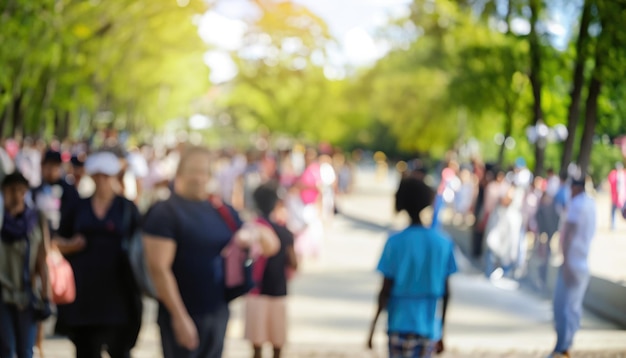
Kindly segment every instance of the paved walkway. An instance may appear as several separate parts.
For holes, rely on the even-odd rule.
[[[385,333],[383,316],[375,339],[376,351],[371,353],[363,348],[370,319],[374,312],[376,292],[381,278],[373,271],[390,227],[402,227],[404,219],[392,214],[392,191],[395,183],[377,184],[371,176],[362,172],[359,187],[354,194],[339,201],[339,208],[348,215],[336,217],[326,241],[323,254],[318,260],[305,262],[299,275],[291,284],[290,309],[290,343],[285,352],[285,357],[384,357]],[[503,290],[493,286],[477,272],[460,255],[459,264],[461,272],[452,279],[452,293],[446,337],[447,353],[441,357],[543,357],[550,351],[555,339],[551,324],[551,303],[525,292]],[[587,313],[584,318],[583,328],[576,338],[574,357],[626,357],[626,332]],[[242,301],[236,301],[231,305],[232,313],[224,357],[251,357],[251,351],[247,343],[241,340],[243,324],[241,317]],[[138,346],[133,353],[136,358],[160,357],[158,330],[154,323],[153,310],[149,310]],[[45,341],[46,358],[73,357],[73,348],[65,339]]]

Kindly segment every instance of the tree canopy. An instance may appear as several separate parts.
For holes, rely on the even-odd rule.
[[[599,178],[607,169],[595,153],[615,153],[610,141],[623,134],[626,112],[624,75],[626,55],[626,0],[413,0],[406,15],[393,18],[375,34],[390,50],[371,66],[357,67],[332,62],[332,54],[340,45],[323,19],[298,2],[273,0],[249,0],[257,15],[247,18],[242,48],[230,51],[239,73],[229,82],[212,86],[202,57],[209,48],[198,36],[198,17],[219,1],[183,0],[115,0],[107,1],[51,0],[11,0],[0,4],[0,127],[4,136],[17,133],[51,136],[79,136],[100,125],[112,125],[137,131],[157,130],[174,118],[187,118],[198,111],[212,118],[228,118],[222,123],[242,135],[266,131],[306,141],[326,141],[345,148],[382,149],[393,156],[427,155],[441,158],[449,148],[461,151],[470,143],[480,143],[480,153],[486,160],[507,163],[522,155],[531,166],[557,168],[570,160],[577,160]],[[550,143],[537,149],[527,138],[527,127],[540,122],[552,127],[558,124],[570,126],[570,140],[563,144]],[[555,18],[568,17],[564,31],[554,31]]]

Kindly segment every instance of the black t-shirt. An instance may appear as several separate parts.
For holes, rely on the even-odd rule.
[[[287,296],[287,284],[286,269],[288,266],[287,248],[294,246],[294,235],[285,227],[274,223],[270,223],[279,238],[281,246],[277,254],[267,259],[261,287],[260,294],[271,296]]]
[[[214,312],[227,304],[224,295],[224,262],[221,252],[231,239],[233,233],[217,211],[208,201],[193,201],[185,199],[173,193],[168,200],[155,204],[146,215],[143,228],[144,232],[154,236],[173,239],[176,243],[176,251],[172,271],[177,282],[181,297],[190,315],[198,317]],[[230,208],[233,218],[239,227],[242,223],[236,212]]]
[[[76,287],[76,300],[71,304],[58,306],[59,320],[66,325],[74,326],[108,324],[120,324],[129,323],[132,313],[133,292],[130,285],[132,276],[123,248],[122,242],[139,222],[139,213],[135,205],[124,198],[117,196],[103,219],[96,217],[91,204],[91,199],[81,199],[70,213],[63,217],[58,234],[63,237],[70,238],[76,234],[83,234],[87,244],[81,252],[66,256],[74,271]],[[132,212],[129,227],[124,227],[124,216],[129,207]]]

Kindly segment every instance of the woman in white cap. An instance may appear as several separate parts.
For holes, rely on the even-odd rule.
[[[135,205],[118,194],[116,176],[121,168],[118,158],[111,152],[99,152],[88,157],[85,163],[86,173],[91,176],[95,184],[95,192],[92,197],[81,200],[71,215],[67,215],[62,221],[55,242],[73,267],[76,283],[76,299],[72,304],[58,306],[59,331],[67,334],[76,347],[76,358],[101,357],[101,353],[105,346],[111,358],[123,358],[130,357],[130,350],[135,345],[141,322],[141,297],[137,287],[133,280],[133,275],[124,250],[124,242],[138,226],[140,220],[138,211]]]

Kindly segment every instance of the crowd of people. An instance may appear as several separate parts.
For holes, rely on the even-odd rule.
[[[245,337],[251,342],[255,358],[261,357],[264,344],[270,343],[279,358],[286,340],[288,282],[302,261],[320,255],[325,233],[335,213],[335,197],[352,189],[353,169],[346,155],[327,146],[311,147],[295,146],[289,150],[236,152],[181,144],[168,149],[148,145],[126,148],[112,135],[95,150],[88,143],[73,143],[5,140],[0,147],[1,216],[0,285],[0,358],[32,357],[42,323],[56,311],[56,332],[70,338],[78,358],[100,357],[105,349],[111,358],[129,358],[142,325],[142,297],[147,294],[159,300],[158,319],[164,358],[221,357],[229,315],[228,302],[245,294]],[[548,269],[553,259],[563,258],[555,288],[554,315],[558,341],[552,357],[567,357],[582,316],[582,302],[589,280],[587,257],[595,229],[595,202],[585,191],[586,179],[573,171],[559,176],[551,169],[545,178],[534,176],[521,158],[508,170],[474,161],[464,164],[448,159],[434,186],[420,160],[409,163],[396,194],[396,211],[405,211],[412,221],[405,230],[388,238],[377,268],[383,278],[369,344],[380,312],[388,311],[389,357],[427,357],[444,349],[443,330],[449,297],[448,279],[456,270],[453,241],[440,229],[448,215],[452,223],[472,223],[472,256],[482,259],[485,274],[493,283],[527,279],[541,290],[548,286]],[[626,201],[626,172],[619,166],[610,175],[614,214]],[[422,221],[422,210],[433,206],[432,222]],[[139,243],[140,263],[131,253]]]
[[[588,177],[581,174],[577,167],[571,166],[558,175],[551,169],[547,170],[547,177],[534,176],[523,159],[518,159],[513,167],[508,170],[476,161],[460,164],[455,160],[448,160],[442,169],[434,203],[432,224],[435,229],[443,225],[442,213],[446,212],[450,224],[469,224],[472,230],[471,255],[483,265],[485,275],[497,286],[508,289],[518,287],[518,281],[526,281],[541,291],[545,291],[549,283],[549,267],[560,265],[554,291],[554,314],[557,343],[551,357],[569,357],[574,335],[579,328],[583,309],[582,304],[589,280],[588,256],[596,228],[596,214],[595,201],[586,191],[593,187]],[[623,167],[619,163],[609,176],[613,202],[613,218],[617,210],[622,211],[626,190]],[[424,178],[425,172],[418,162],[406,176],[416,178]],[[614,228],[614,217],[611,221]]]
[[[0,358],[32,357],[42,323],[56,310],[56,333],[67,336],[75,346],[77,358],[100,357],[105,349],[112,358],[129,357],[142,325],[142,295],[149,294],[159,299],[158,319],[164,357],[221,357],[229,314],[227,302],[246,293],[247,317],[246,336],[254,348],[254,357],[261,357],[263,343],[271,343],[278,358],[286,339],[286,311],[287,280],[294,275],[299,261],[316,257],[321,252],[325,231],[335,212],[335,196],[351,190],[353,174],[349,158],[329,146],[310,147],[296,146],[290,150],[238,152],[234,150],[211,151],[206,148],[181,144],[172,148],[159,148],[149,145],[126,149],[115,137],[110,137],[96,149],[85,143],[4,140],[0,149],[0,177],[2,192],[0,271]],[[143,263],[151,288],[147,293],[130,254],[136,236],[140,238]],[[245,276],[238,286],[228,286],[238,275]],[[58,257],[66,263],[64,272],[58,264]]]

